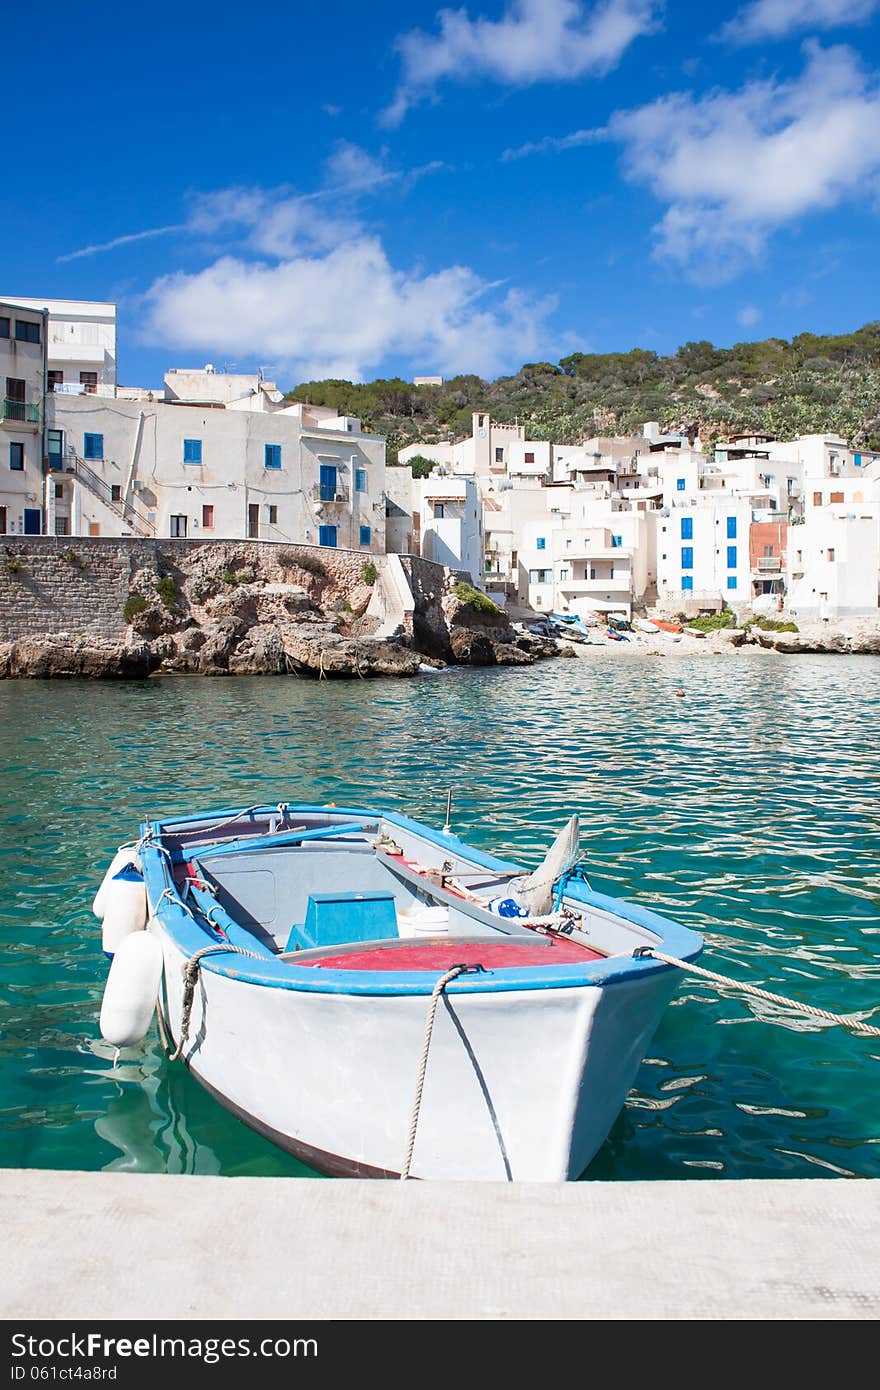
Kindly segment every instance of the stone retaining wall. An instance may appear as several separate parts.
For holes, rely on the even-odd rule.
[[[127,629],[123,613],[133,577],[139,575],[137,588],[151,587],[151,576],[170,574],[184,582],[206,565],[227,567],[234,572],[251,569],[254,582],[279,583],[294,577],[309,588],[317,604],[345,599],[361,586],[365,562],[380,567],[384,558],[367,552],[270,542],[164,540],[68,537],[4,537],[0,539],[0,642],[63,633],[122,640]],[[419,565],[443,575],[442,567],[419,561]]]

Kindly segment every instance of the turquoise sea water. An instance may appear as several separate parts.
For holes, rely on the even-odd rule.
[[[866,1013],[880,1002],[880,660],[871,658],[753,656],[654,659],[618,654],[507,671],[458,671],[408,682],[313,683],[290,678],[210,680],[184,677],[125,684],[4,682],[0,692],[0,1166],[315,1176],[247,1129],[202,1092],[182,1066],[165,1062],[155,1035],[114,1068],[96,1025],[106,968],[90,900],[114,848],[134,835],[142,814],[278,800],[366,800],[442,825],[446,786],[455,787],[454,828],[464,839],[506,857],[534,863],[572,810],[582,816],[584,852],[596,887],[632,897],[705,933],[709,967],[836,1011]],[[611,1135],[585,1176],[591,1179],[880,1175],[880,1044],[819,1025],[683,979]]]

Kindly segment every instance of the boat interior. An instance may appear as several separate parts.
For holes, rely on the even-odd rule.
[[[254,807],[226,819],[220,814],[150,824],[151,843],[167,857],[174,891],[211,940],[226,941],[253,954],[333,969],[440,969],[479,958],[482,968],[570,964],[631,953],[638,944],[657,944],[661,935],[612,910],[608,898],[597,902],[579,865],[570,865],[554,880],[545,911],[522,917],[502,915],[528,878],[529,870],[493,858],[398,815],[282,806],[276,808]]]

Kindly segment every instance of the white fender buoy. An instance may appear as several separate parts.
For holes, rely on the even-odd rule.
[[[140,871],[133,863],[128,863],[112,877],[107,885],[104,897],[104,914],[102,934],[103,952],[112,956],[124,939],[133,933],[142,931],[147,923],[147,899],[145,882]]]
[[[104,918],[106,908],[106,890],[112,878],[124,867],[129,864],[134,864],[138,866],[137,852],[135,846],[125,846],[118,849],[105,873],[94,899],[92,909],[94,914],[99,920]]]
[[[141,1041],[148,1031],[154,1011],[163,967],[163,952],[158,938],[147,932],[137,932],[126,937],[120,944],[112,961],[105,987],[100,1016],[100,1031],[105,1041],[118,1048],[130,1046]]]

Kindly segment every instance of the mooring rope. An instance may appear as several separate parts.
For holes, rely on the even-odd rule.
[[[767,991],[739,980],[725,976],[666,954],[650,946],[637,947],[633,954],[637,958],[649,956],[662,962],[726,987],[734,988],[752,997],[787,1008],[832,1024],[848,1028],[861,1035],[880,1038],[880,1029],[848,1016],[835,1013]]]
[[[179,1041],[175,1051],[168,1056],[170,1061],[178,1060],[188,1039],[196,984],[199,974],[202,959],[210,955],[223,952],[239,954],[254,959],[259,959],[259,955],[229,943],[223,942],[202,948],[186,961],[182,968],[184,984]]]
[[[423,1090],[436,1011],[440,996],[448,984],[460,974],[467,972],[473,968],[463,964],[454,966],[437,980],[432,993],[427,1013],[424,1036],[406,1152],[400,1175],[400,1181],[406,1181],[409,1177],[419,1118]]]

